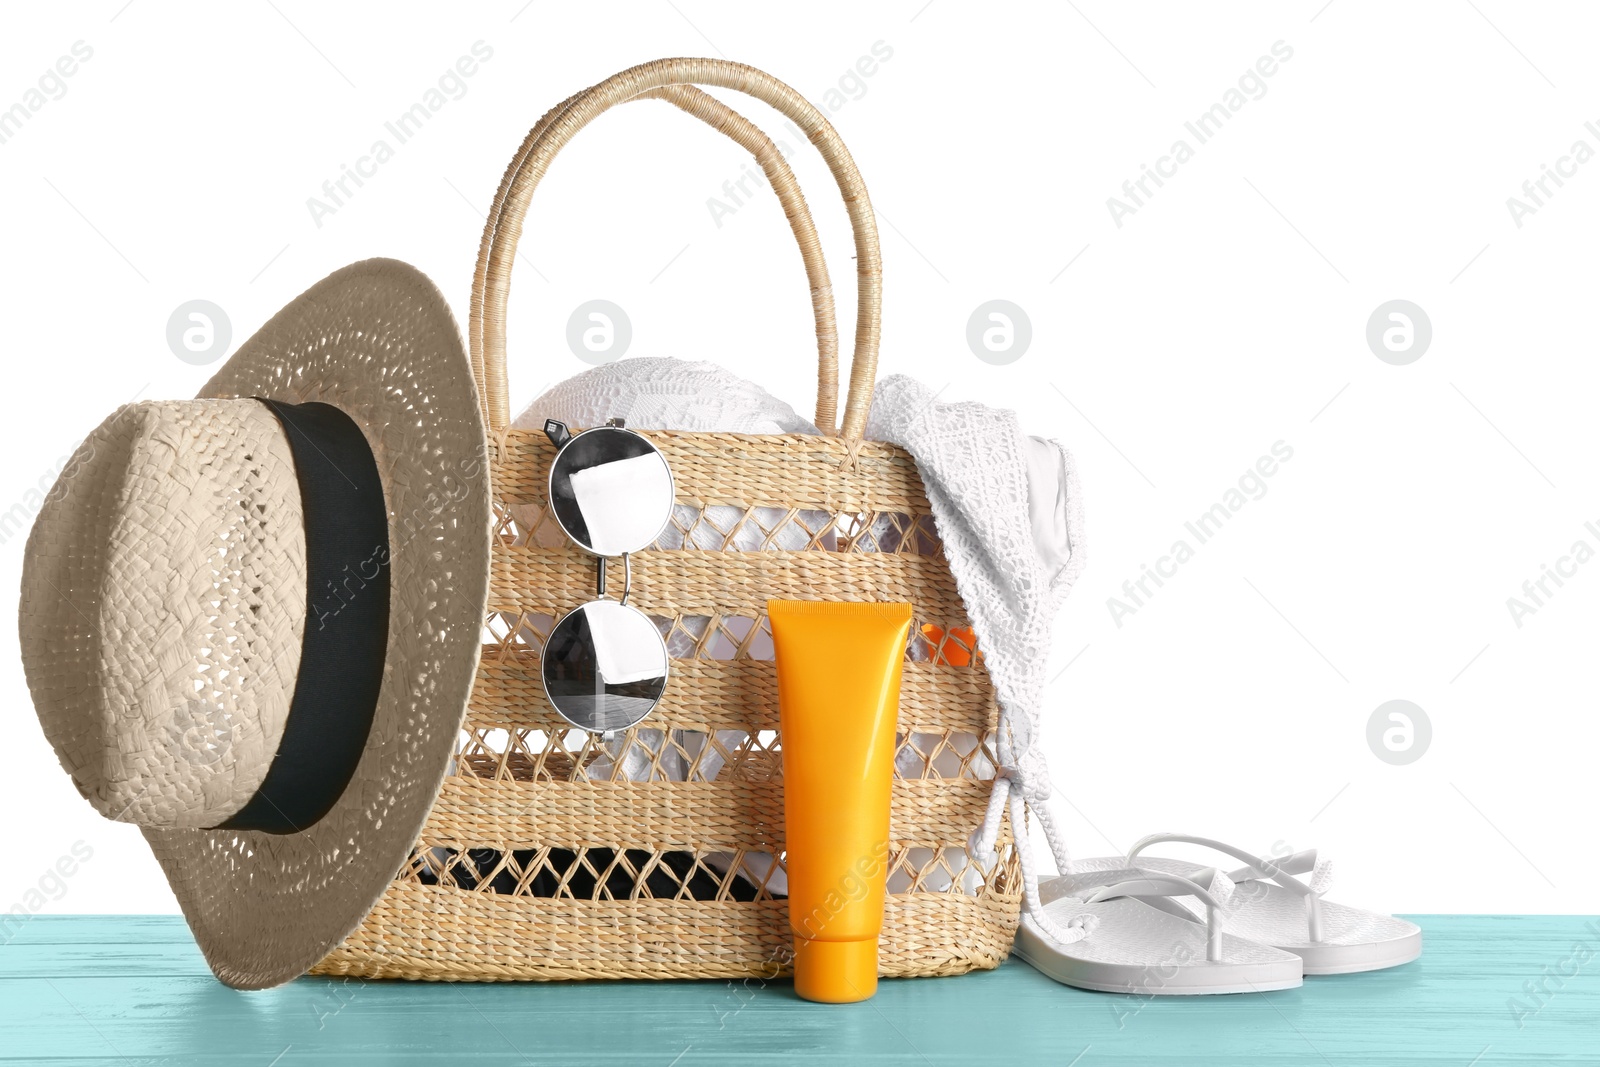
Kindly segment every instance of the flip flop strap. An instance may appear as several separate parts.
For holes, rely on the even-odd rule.
[[[1316,850],[1305,850],[1281,859],[1257,856],[1219,840],[1198,836],[1173,833],[1157,833],[1143,838],[1130,849],[1127,858],[1131,866],[1135,857],[1151,845],[1167,842],[1192,844],[1212,849],[1241,861],[1246,865],[1228,875],[1236,882],[1270,880],[1302,897],[1305,901],[1308,937],[1309,942],[1318,944],[1323,938],[1321,896],[1326,892],[1332,877],[1332,865],[1327,861],[1318,861]],[[1308,870],[1312,871],[1309,885],[1292,876]]]
[[[1273,872],[1292,875],[1299,875],[1311,872],[1311,877],[1307,884],[1310,891],[1319,895],[1325,893],[1331,878],[1331,861],[1319,860],[1317,850],[1309,849],[1282,858],[1256,857],[1249,865],[1228,873],[1237,882],[1256,880],[1265,880],[1273,877]]]
[[[1226,875],[1212,867],[1196,873],[1193,879],[1184,876],[1142,871],[1138,876],[1101,887],[1084,899],[1086,903],[1097,903],[1121,897],[1136,899],[1193,896],[1202,901],[1206,909],[1207,961],[1216,962],[1222,960],[1222,913],[1235,885]]]

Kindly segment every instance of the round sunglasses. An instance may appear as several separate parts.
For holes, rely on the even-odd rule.
[[[573,435],[562,421],[546,420],[543,431],[558,450],[550,466],[548,498],[557,523],[576,546],[598,558],[596,598],[568,612],[552,627],[541,658],[542,683],[550,704],[567,723],[603,735],[630,728],[645,718],[660,701],[668,677],[668,653],[660,631],[647,615],[627,603],[631,588],[631,555],[651,545],[670,522],[676,488],[665,456],[646,438],[616,419]],[[625,579],[620,600],[610,598],[606,590],[607,559],[621,556]]]

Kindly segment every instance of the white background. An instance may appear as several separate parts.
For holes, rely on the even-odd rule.
[[[1079,855],[1104,855],[1155,829],[1188,829],[1258,849],[1319,847],[1340,866],[1336,898],[1395,911],[1577,912],[1594,910],[1595,637],[1600,563],[1583,567],[1518,628],[1505,603],[1597,523],[1593,235],[1600,206],[1600,162],[1581,168],[1518,228],[1505,202],[1582,137],[1599,150],[1600,78],[1591,54],[1600,15],[1571,4],[1322,2],[1218,5],[964,5],[946,0],[766,7],[688,0],[620,5],[339,6],[280,0],[225,5],[110,2],[9,8],[0,38],[0,109],[15,104],[79,40],[94,54],[0,150],[5,348],[0,433],[0,511],[30,502],[85,433],[124,401],[193,395],[215,369],[179,361],[166,344],[166,319],[185,300],[213,300],[231,317],[235,346],[292,296],[346,262],[380,254],[412,261],[442,285],[462,322],[483,210],[522,135],[546,108],[621,68],[665,55],[723,55],[765,68],[828,109],[867,177],[885,248],[883,373],[908,372],[955,397],[1016,408],[1029,431],[1062,439],[1079,455],[1088,507],[1091,561],[1059,622],[1046,737],[1068,840]],[[744,169],[740,149],[664,105],[646,103],[610,113],[568,148],[541,187],[527,227],[512,309],[514,406],[582,367],[563,339],[569,312],[593,297],[622,305],[634,325],[630,353],[714,358],[809,411],[815,371],[805,279],[770,191],[716,224],[705,202]],[[100,820],[74,793],[39,731],[22,677],[9,603],[0,613],[1,912],[12,905],[79,839],[94,849],[50,912],[175,911],[175,904],[136,830]],[[343,206],[316,225],[306,204],[481,39],[494,57]],[[1280,440],[1294,458],[1120,627],[1107,605]],[[823,170],[807,150],[794,158],[830,252],[842,323],[853,322],[849,230]],[[1409,366],[1382,363],[1365,343],[1367,317],[1392,298],[1416,302],[1432,320],[1432,346]],[[1390,766],[1367,747],[1367,718],[1389,699],[1414,700],[1432,720],[1432,746],[1413,764]],[[981,363],[964,337],[972,310],[997,297],[1026,309],[1034,340],[1011,365]],[[1281,40],[1293,55],[1207,144],[1183,130]],[[1106,203],[1181,137],[1196,154],[1119,228]],[[24,537],[0,542],[0,590],[16,595]],[[839,97],[826,95],[880,41],[893,55]]]

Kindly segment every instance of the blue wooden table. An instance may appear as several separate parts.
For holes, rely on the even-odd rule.
[[[1600,1064],[1600,919],[1522,916],[1421,916],[1426,946],[1422,960],[1388,972],[1308,980],[1301,990],[1220,997],[1146,998],[1087,993],[1058,986],[1015,959],[996,970],[957,978],[883,981],[874,1000],[853,1006],[819,1006],[796,1000],[789,983],[655,982],[523,985],[436,984],[304,978],[276,990],[243,994],[220,985],[207,970],[181,919],[174,917],[40,917],[29,920],[0,949],[0,1064],[105,1065],[518,1064],[883,1063],[915,1065],[1037,1063],[1076,1067],[1110,1064],[1449,1064],[1466,1067],[1511,1063]]]

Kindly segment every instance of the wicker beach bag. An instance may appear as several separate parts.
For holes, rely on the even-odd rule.
[[[788,972],[791,940],[782,872],[784,827],[778,707],[765,604],[768,598],[912,602],[915,620],[900,703],[881,970],[884,976],[948,975],[994,966],[1006,956],[1017,921],[1022,885],[1009,825],[991,864],[969,860],[966,841],[982,822],[993,776],[997,704],[942,550],[916,465],[900,448],[863,440],[878,349],[881,269],[873,211],[853,160],[824,116],[795,91],[756,69],[726,61],[679,58],[633,67],[564,102],[539,121],[506,172],[484,231],[472,298],[471,351],[488,427],[496,524],[486,641],[457,755],[409,861],[362,924],[313,973],[446,980],[774,977]],[[560,149],[585,125],[618,102],[663,99],[735,139],[756,156],[784,206],[809,275],[819,343],[818,436],[646,431],[672,464],[679,507],[659,543],[634,559],[630,602],[658,621],[673,657],[664,700],[642,724],[607,739],[572,728],[549,707],[540,684],[539,649],[553,619],[594,596],[595,562],[569,543],[546,510],[545,485],[554,448],[540,431],[508,429],[505,328],[510,272],[530,197]],[[783,156],[765,135],[696,84],[745,92],[784,113],[822,152],[850,211],[859,276],[855,354],[842,425],[835,428],[838,365],[832,296],[812,220]],[[735,524],[709,525],[709,509],[739,515]]]

